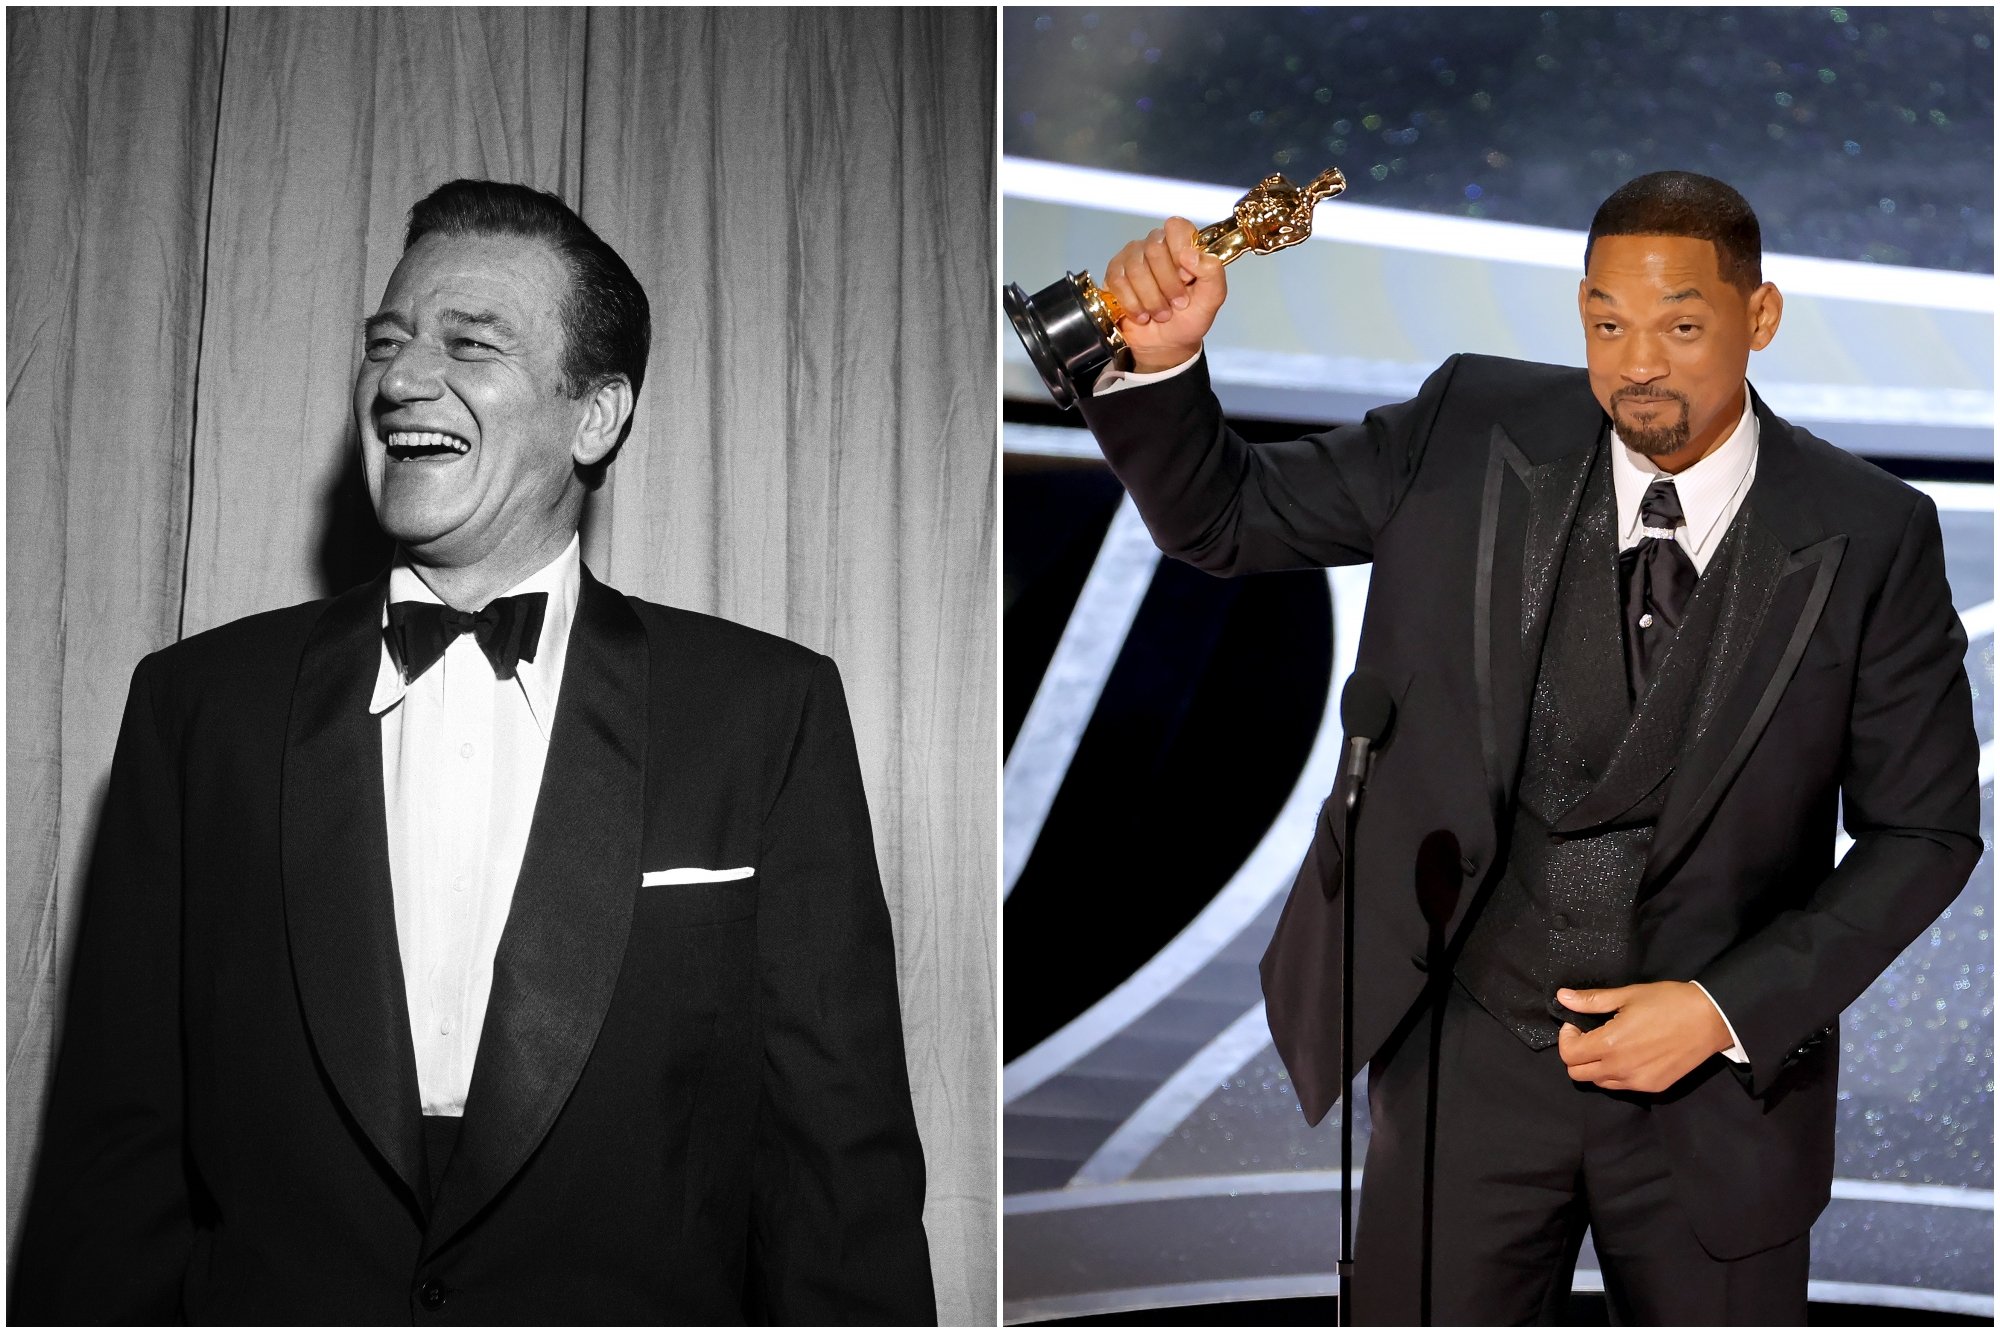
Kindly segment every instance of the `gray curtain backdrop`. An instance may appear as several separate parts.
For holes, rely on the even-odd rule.
[[[79,894],[129,672],[146,652],[250,612],[326,595],[373,575],[387,555],[360,489],[348,403],[358,335],[398,256],[404,212],[435,185],[459,175],[521,180],[557,192],[626,257],[653,299],[656,344],[631,437],[584,523],[585,561],[614,587],[782,633],[836,658],[850,699],[897,944],[911,1075],[930,1174],[926,1212],[943,1323],[991,1323],[995,1316],[996,465],[992,336],[995,15],[991,10],[9,10],[7,107],[8,1240],[35,1147]]]

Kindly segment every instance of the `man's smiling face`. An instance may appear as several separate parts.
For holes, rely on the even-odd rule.
[[[431,233],[407,250],[390,279],[380,307],[364,326],[364,356],[355,381],[354,404],[366,479],[378,519],[386,532],[427,565],[468,566],[497,558],[500,564],[568,538],[576,505],[572,450],[588,402],[563,395],[561,363],[565,342],[558,309],[569,287],[568,269],[550,246],[521,237]]]

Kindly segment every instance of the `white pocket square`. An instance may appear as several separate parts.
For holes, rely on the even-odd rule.
[[[755,874],[754,867],[746,867],[717,870],[695,867],[686,867],[646,872],[642,876],[642,887],[648,887],[720,882],[743,879]]]

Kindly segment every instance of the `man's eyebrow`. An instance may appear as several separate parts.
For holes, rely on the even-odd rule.
[[[1691,300],[1705,300],[1699,289],[1692,287],[1663,296],[1661,301],[1670,303]],[[1597,300],[1614,307],[1619,303],[1608,293],[1594,287],[1587,290],[1587,299]]]
[[[485,330],[503,339],[518,341],[520,336],[514,326],[503,317],[493,312],[446,309],[439,312],[440,321],[447,324],[472,327]],[[406,333],[412,330],[406,317],[396,312],[381,312],[366,318],[360,326],[364,338],[372,338],[379,328],[390,328]]]
[[[467,311],[449,308],[439,312],[439,319],[444,323],[470,326],[488,331],[503,339],[518,340],[519,334],[512,324],[498,314],[487,311]]]

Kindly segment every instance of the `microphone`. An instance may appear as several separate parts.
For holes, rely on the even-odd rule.
[[[1354,670],[1342,690],[1341,719],[1347,739],[1340,776],[1346,791],[1346,802],[1350,808],[1358,803],[1361,788],[1365,783],[1371,752],[1385,741],[1393,721],[1395,707],[1387,688],[1373,672]]]

